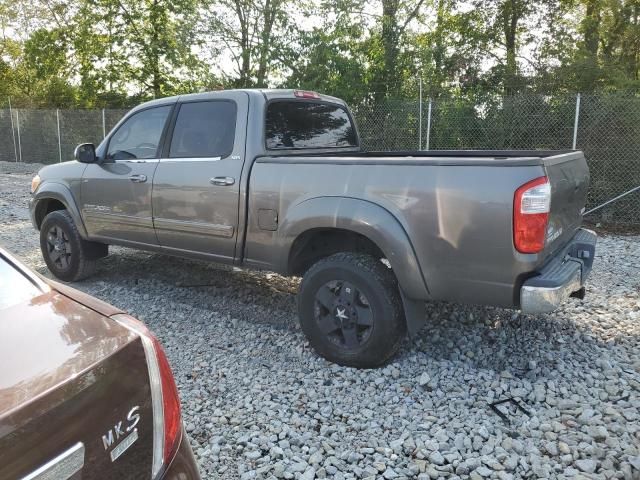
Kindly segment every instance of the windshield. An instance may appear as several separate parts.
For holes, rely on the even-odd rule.
[[[0,255],[0,310],[16,305],[41,294],[40,289],[10,263]]]

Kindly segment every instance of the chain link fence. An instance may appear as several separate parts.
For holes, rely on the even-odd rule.
[[[640,185],[640,97],[619,94],[593,95],[527,95],[485,97],[481,100],[456,99],[409,99],[389,100],[373,106],[356,106],[354,110],[364,149],[379,151],[429,149],[570,149],[574,146],[584,151],[590,166],[591,182],[587,210],[601,205],[611,199]],[[48,164],[71,159],[76,145],[85,142],[99,143],[127,110],[33,110],[0,108],[0,160]],[[640,190],[592,213],[590,219],[608,224],[640,226]]]
[[[11,109],[0,109],[0,160],[49,164],[72,159],[75,147],[80,143],[91,142],[97,145],[127,111],[110,109],[101,110]]]

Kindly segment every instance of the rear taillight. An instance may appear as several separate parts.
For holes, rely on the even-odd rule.
[[[294,96],[298,98],[315,99],[320,99],[320,95],[317,93],[312,91],[294,90]]]
[[[144,349],[147,362],[151,392],[153,412],[153,445],[152,478],[156,478],[162,469],[167,466],[173,458],[178,447],[181,435],[181,416],[179,395],[171,369],[166,356],[156,337],[138,320],[126,314],[119,314],[112,317],[122,325],[140,336]]]
[[[538,253],[544,249],[551,199],[551,187],[547,177],[540,177],[523,185],[516,190],[514,197],[514,223],[513,228],[515,249],[522,253]]]

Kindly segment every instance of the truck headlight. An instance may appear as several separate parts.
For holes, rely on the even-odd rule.
[[[31,192],[32,194],[35,193],[41,182],[41,179],[39,175],[37,173],[33,178],[31,184]]]

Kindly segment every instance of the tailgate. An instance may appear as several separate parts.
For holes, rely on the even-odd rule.
[[[574,235],[582,223],[582,216],[584,212],[589,184],[589,170],[583,153],[579,151],[567,153],[545,158],[544,165],[546,175],[551,185],[551,202],[546,244],[544,258],[548,257],[564,246]]]
[[[153,431],[151,399],[145,355],[140,338],[115,322],[53,291],[0,312],[0,335],[4,346],[0,358],[4,371],[0,375],[0,478],[14,479],[27,477],[45,466],[55,468],[46,476],[32,476],[28,478],[93,479],[120,478],[151,478]]]

